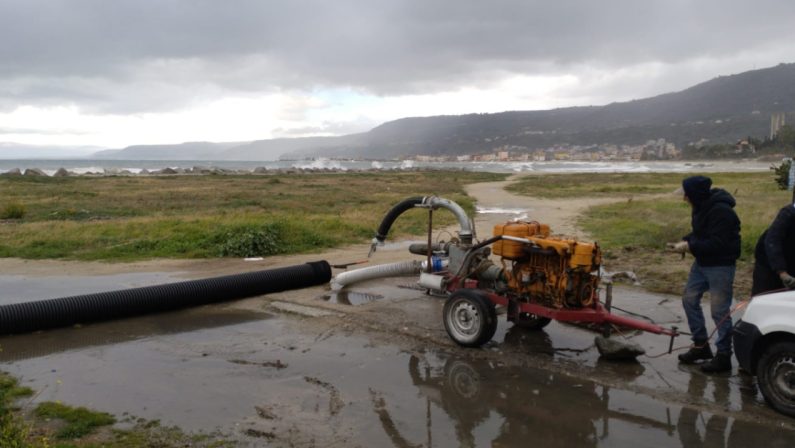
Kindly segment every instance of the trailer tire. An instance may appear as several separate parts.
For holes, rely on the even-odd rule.
[[[443,310],[443,320],[446,331],[453,341],[464,347],[478,347],[491,340],[497,329],[497,317],[494,305],[483,292],[475,289],[461,289],[452,293],[445,303]]]
[[[760,358],[757,368],[757,378],[759,387],[766,401],[776,410],[791,417],[795,417],[795,341],[780,341],[769,346]]]

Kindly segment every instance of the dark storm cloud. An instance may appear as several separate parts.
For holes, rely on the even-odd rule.
[[[779,1],[587,1],[407,1],[403,0],[355,1],[290,1],[46,0],[0,0],[0,108],[24,104],[79,104],[83,109],[117,112],[166,110],[226,92],[261,93],[331,87],[348,87],[375,94],[426,93],[468,85],[484,85],[507,74],[558,74],[575,67],[597,67],[604,70],[654,62],[674,64],[699,58],[716,60],[787,45],[794,37],[795,3]]]

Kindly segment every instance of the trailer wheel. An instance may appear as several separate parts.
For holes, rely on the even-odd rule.
[[[443,310],[443,319],[445,328],[448,334],[457,344],[467,347],[478,347],[491,340],[496,331],[497,325],[497,317],[494,304],[480,291],[473,289],[460,289],[451,294],[445,303]]]
[[[766,401],[776,410],[784,414],[795,417],[795,342],[784,341],[775,343],[766,349],[757,366],[758,385]]]
[[[550,318],[545,317],[530,313],[518,313],[516,317],[513,321],[514,325],[527,330],[532,331],[536,331],[540,330],[546,326],[551,322]]]

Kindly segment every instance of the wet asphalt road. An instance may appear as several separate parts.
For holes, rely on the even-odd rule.
[[[277,295],[276,300],[296,299],[305,306],[336,310],[339,315],[313,318],[281,313],[262,298],[169,313],[1,338],[0,367],[39,392],[29,404],[55,400],[123,415],[154,419],[192,431],[220,431],[244,445],[305,446],[566,446],[694,447],[795,446],[794,422],[767,409],[756,389],[753,379],[735,371],[730,375],[709,377],[695,369],[678,366],[672,356],[641,357],[637,363],[609,363],[600,360],[592,342],[593,332],[554,322],[543,331],[532,333],[513,327],[502,318],[495,339],[482,349],[462,349],[449,342],[441,324],[441,300],[410,288],[411,278],[359,284],[347,294],[333,297],[323,288]],[[159,272],[95,276],[42,277],[0,276],[3,303],[183,280],[183,272]],[[683,326],[676,298],[653,295],[634,288],[617,288],[615,304],[661,323]],[[651,356],[665,351],[669,342],[665,337],[635,333],[626,336],[644,346]]]

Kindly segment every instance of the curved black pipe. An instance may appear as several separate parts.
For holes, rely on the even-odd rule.
[[[404,200],[392,207],[383,218],[381,223],[377,230],[375,237],[379,242],[383,243],[392,225],[399,215],[406,211],[411,209],[423,203],[424,197],[419,196],[417,197],[412,197]]]
[[[106,320],[238,299],[328,283],[332,275],[330,266],[325,260],[295,266],[226,276],[114,291],[0,306],[0,334],[20,333],[95,321]]]

